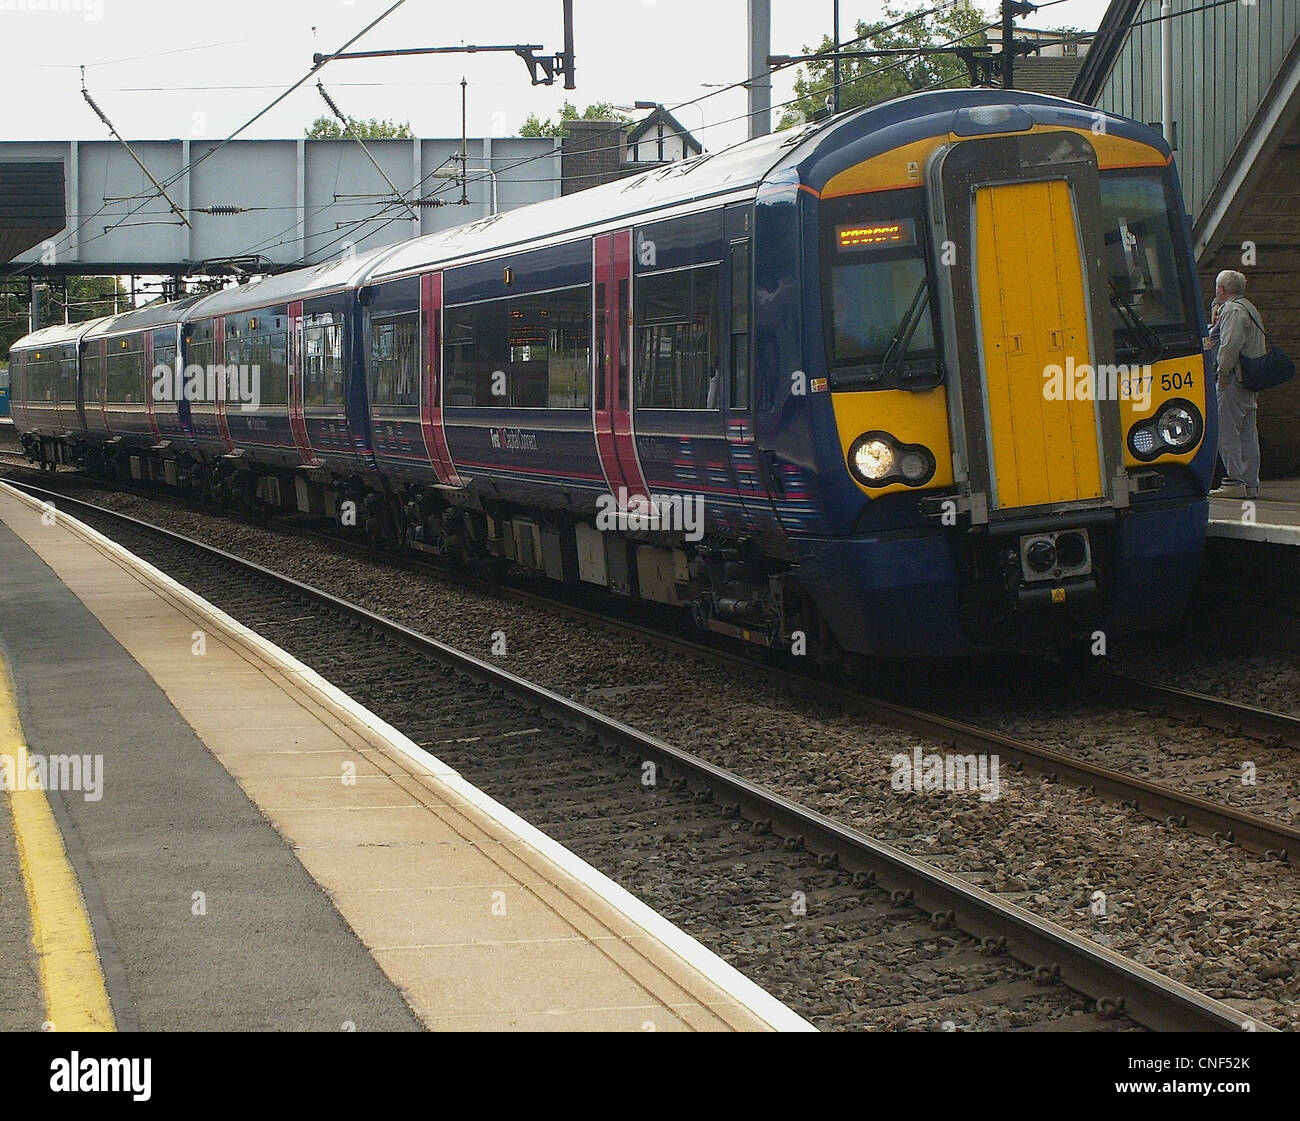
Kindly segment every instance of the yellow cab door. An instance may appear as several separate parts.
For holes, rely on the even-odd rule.
[[[974,286],[976,290],[975,329],[980,340],[992,507],[1003,509],[1099,499],[1105,492],[1097,402],[1067,392],[1072,380],[1064,376],[1055,385],[1067,391],[1048,394],[1046,369],[1092,364],[1085,283],[1080,253],[1080,239],[1069,182],[1059,179],[979,186],[974,190]]]

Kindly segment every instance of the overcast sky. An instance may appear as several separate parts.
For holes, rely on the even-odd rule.
[[[310,68],[313,51],[332,52],[388,7],[394,0],[0,0],[0,42],[5,46],[0,88],[0,139],[105,139],[109,134],[80,96],[80,64],[92,94],[126,139],[220,138],[229,134]],[[524,64],[512,53],[333,62],[320,75],[345,113],[405,120],[424,138],[460,135],[460,77],[468,78],[468,134],[512,136],[529,113],[552,114],[567,96],[581,106],[600,100],[628,105],[640,99],[674,105],[710,94],[704,83],[732,83],[746,78],[746,0],[574,0],[578,89],[531,87]],[[533,42],[554,54],[562,49],[561,0],[408,0],[353,48]],[[796,53],[831,30],[833,0],[772,0],[772,52]],[[714,151],[744,137],[745,93],[735,89],[680,109],[680,121]],[[325,109],[313,79],[242,135],[252,138],[294,138]],[[1059,0],[1020,25],[1095,28],[1110,0]],[[856,20],[879,20],[885,0],[840,0],[842,37],[847,38]],[[793,67],[775,80],[774,102],[790,96]],[[997,0],[971,0],[994,19]],[[895,7],[916,8],[919,0],[895,0]]]

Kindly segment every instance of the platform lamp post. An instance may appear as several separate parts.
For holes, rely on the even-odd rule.
[[[468,205],[468,201],[464,171],[467,159],[467,80],[463,75],[461,80],[462,104],[462,129],[461,146],[459,158],[462,170],[461,181],[461,197],[458,201],[460,205]]]

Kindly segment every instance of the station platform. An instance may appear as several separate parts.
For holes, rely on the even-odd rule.
[[[7,776],[0,802],[0,1030],[811,1030],[809,1024],[697,942],[275,646],[93,530],[0,483],[0,776]],[[25,779],[44,760],[45,790]]]
[[[1300,478],[1262,481],[1257,498],[1251,500],[1210,498],[1208,536],[1284,545],[1300,546]]]

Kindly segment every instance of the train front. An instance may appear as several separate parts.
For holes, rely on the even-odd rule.
[[[906,657],[1087,641],[1173,623],[1186,605],[1203,549],[1214,448],[1213,393],[1187,218],[1169,150],[1157,133],[1136,123],[1053,98],[993,90],[918,95],[862,112],[804,142],[759,201],[756,303],[777,312],[782,303],[781,242],[796,231],[802,270],[798,330],[767,339],[768,369],[806,372],[807,397],[775,413],[767,434],[781,460],[809,446],[822,525],[801,534],[799,577],[847,652]]]

